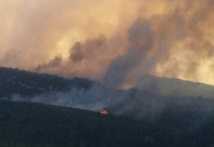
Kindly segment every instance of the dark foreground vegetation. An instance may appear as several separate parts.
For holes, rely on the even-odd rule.
[[[191,120],[195,117],[194,113],[184,117],[183,114],[176,114],[176,112],[170,112],[166,111],[165,115],[161,116],[156,122],[136,121],[121,117],[107,116],[102,116],[97,113],[73,109],[37,104],[8,102],[6,101],[0,101],[0,147],[212,147],[214,144],[214,116],[210,116],[208,120],[201,121],[201,123],[194,126],[190,124]],[[197,119],[203,119],[202,117]]]

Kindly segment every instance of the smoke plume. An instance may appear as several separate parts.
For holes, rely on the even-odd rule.
[[[122,85],[132,85],[137,83],[145,74],[152,74],[157,76],[175,78],[207,83],[214,84],[214,41],[213,43],[214,31],[213,26],[214,20],[214,16],[212,12],[214,5],[213,0],[131,0],[90,0],[85,1],[81,0],[60,0],[62,1],[53,0],[51,3],[47,0],[28,1],[24,0],[0,0],[0,15],[2,19],[0,26],[1,35],[0,38],[0,65],[4,66],[15,67],[69,76],[81,76],[101,80],[108,85],[118,87]]]

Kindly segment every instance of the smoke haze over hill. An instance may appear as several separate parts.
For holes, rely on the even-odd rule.
[[[100,80],[111,79],[109,85],[117,86],[125,83],[134,84],[145,74],[151,74],[164,77],[169,77],[214,84],[213,73],[214,54],[213,41],[214,32],[212,25],[214,21],[214,17],[212,12],[214,5],[212,0],[149,0],[151,1],[143,0],[92,0],[88,1],[78,0],[60,0],[62,1],[53,0],[51,3],[47,0],[28,1],[24,0],[0,0],[0,7],[2,22],[0,25],[1,36],[0,37],[0,65],[4,66],[15,67],[45,72],[58,74],[66,76],[76,76],[87,77]]]

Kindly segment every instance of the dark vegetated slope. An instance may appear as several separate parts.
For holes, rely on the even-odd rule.
[[[16,94],[24,96],[32,96],[36,95],[53,91],[66,91],[72,88],[83,89],[85,89],[90,88],[93,83],[92,81],[84,79],[77,78],[71,79],[67,79],[56,76],[44,74],[39,74],[31,72],[22,71],[17,69],[4,68],[0,68],[0,97],[4,97],[8,98],[12,95]]]
[[[148,123],[142,120],[138,121],[130,120],[123,117],[117,117],[111,116],[103,117],[96,113],[74,109],[70,109],[58,107],[36,104],[5,102],[0,102],[0,146],[15,147],[23,147],[27,146],[32,147],[44,147],[48,146],[55,147],[120,147],[163,147],[207,147],[214,143],[214,125],[213,127],[214,117],[210,115],[207,120],[201,121],[200,125],[196,126],[189,124],[197,120],[195,119],[198,116],[192,112],[186,114],[186,111],[175,112],[167,109],[164,114],[156,122]]]

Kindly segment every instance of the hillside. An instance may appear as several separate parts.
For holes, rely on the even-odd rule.
[[[67,91],[73,88],[80,89],[86,89],[90,88],[93,84],[93,82],[89,80],[85,79],[75,78],[71,79],[67,79],[52,75],[44,74],[39,74],[16,69],[6,68],[1,67],[0,70],[0,98],[4,98],[3,97],[7,98],[12,96],[13,95],[29,96],[33,96],[37,95],[54,91]]]
[[[170,111],[183,111],[192,112],[205,115],[214,109],[214,101],[211,97],[213,96],[214,88],[213,86],[174,79],[160,78],[149,76],[145,76],[136,88],[127,90],[117,90],[109,88],[90,80],[77,78],[71,79],[62,78],[57,76],[29,72],[16,69],[0,68],[0,99],[12,97],[10,96],[18,95],[18,99],[13,97],[11,100],[16,101],[27,101],[61,106],[66,107],[78,108],[88,110],[98,111],[104,107],[109,109],[115,114],[125,116],[134,119],[143,119],[150,120],[157,119],[166,109],[174,109]]]
[[[17,103],[2,101],[0,103],[0,147],[50,147],[97,147],[137,147],[141,146],[152,147],[162,146],[167,147],[179,147],[183,146],[188,147],[210,147],[214,142],[214,136],[213,138],[214,129],[213,125],[214,121],[214,117],[210,114],[209,119],[197,126],[190,124],[196,120],[192,118],[197,116],[182,113],[178,114],[173,112],[168,112],[160,118],[158,122],[151,123],[147,123],[143,121],[135,121],[122,117],[117,117],[111,116],[104,117],[96,113],[75,109],[71,109],[37,104],[21,103]]]
[[[81,89],[87,90],[93,87],[97,82],[82,78],[74,78],[70,79],[57,76],[53,75],[30,72],[17,69],[7,68],[1,67],[0,70],[0,98],[5,97],[10,97],[13,95],[29,96],[33,96],[51,92],[64,92],[68,91],[72,89],[83,90]],[[152,76],[142,76],[142,79],[138,81],[136,85],[136,89],[149,93],[155,94],[161,96],[192,97],[196,97],[213,98],[214,94],[214,86],[204,84],[200,83],[197,83],[175,79],[163,78]],[[98,84],[102,89],[110,90],[105,87],[105,83],[101,83],[104,85]]]
[[[145,90],[154,94],[157,94],[163,96],[171,96],[190,97],[199,97],[210,98],[214,98],[214,86],[201,83],[194,82],[176,79],[170,78],[159,77],[148,75],[147,76],[143,76],[141,80],[137,83],[137,87],[142,90]]]

